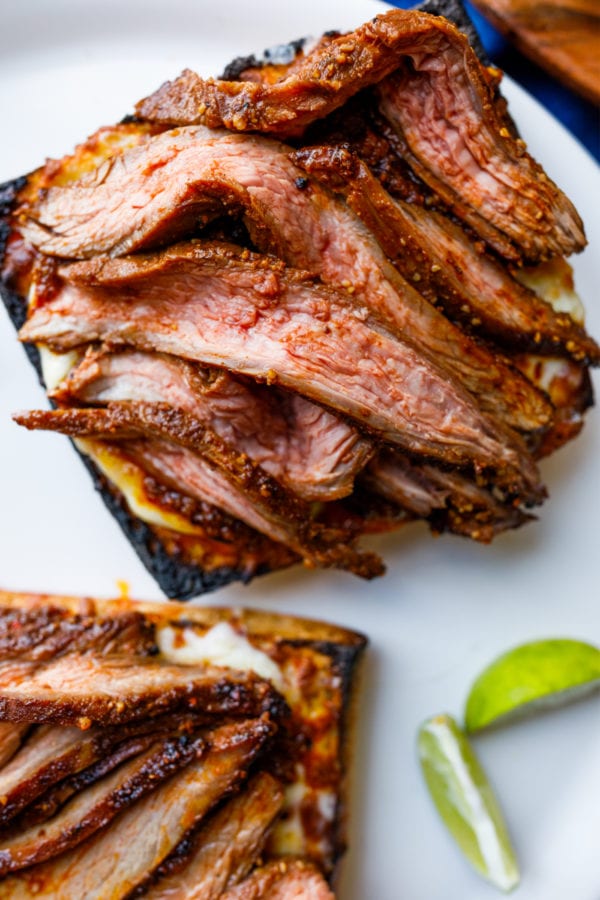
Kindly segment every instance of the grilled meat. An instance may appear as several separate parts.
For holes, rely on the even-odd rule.
[[[205,746],[202,740],[190,741],[189,736],[171,737],[150,743],[147,749],[90,788],[82,791],[49,821],[33,826],[9,838],[3,838],[0,850],[0,876],[45,861],[68,851],[105,826],[122,811],[156,788],[175,772],[203,754]]]
[[[388,441],[422,453],[464,465],[470,462],[481,468],[488,467],[532,497],[541,495],[538,476],[516,440],[480,412],[472,398],[449,380],[434,363],[378,323],[361,305],[351,303],[336,292],[312,284],[304,275],[284,268],[280,263],[228,247],[190,243],[154,255],[112,261],[98,261],[96,278],[102,278],[102,287],[66,285],[57,298],[36,310],[21,331],[22,340],[40,341],[62,351],[96,340],[126,343],[217,364],[289,387],[352,417]],[[112,270],[131,277],[126,287],[107,289]],[[134,290],[144,297],[144,304],[133,303]],[[246,289],[243,296],[238,293],[241,282]],[[231,311],[224,319],[222,308]]]
[[[143,738],[150,733],[155,736],[161,733],[173,734],[176,730],[187,730],[192,723],[198,728],[202,722],[202,718],[178,715],[154,719],[151,725],[146,721],[123,724],[113,728],[101,728],[93,727],[83,731],[78,727],[42,726],[32,731],[19,750],[0,770],[0,795],[4,799],[0,809],[0,828],[41,795],[45,795],[41,805],[48,805],[47,794],[49,789],[59,782],[65,787],[65,781],[78,774],[89,771],[98,761],[107,759],[114,750],[121,752],[121,745],[131,739]],[[89,776],[85,775],[83,780],[90,784]]]
[[[426,353],[476,397],[484,409],[515,427],[531,431],[548,424],[552,410],[525,380],[443,317],[388,262],[374,238],[342,203],[306,179],[305,173],[288,159],[288,149],[273,141],[218,132],[199,127],[163,133],[115,159],[107,172],[84,178],[75,185],[50,189],[40,208],[29,210],[30,220],[23,232],[45,252],[84,257],[100,252],[121,253],[156,243],[155,232],[163,227],[160,220],[181,216],[198,192],[208,203],[208,185],[217,210],[230,206],[230,194],[234,189],[255,243],[264,250],[273,251],[291,265],[316,273],[326,282],[343,288]],[[103,284],[118,289],[136,278],[130,269],[109,268],[96,261],[87,266],[71,267],[61,273],[76,284]],[[182,232],[191,230],[184,215]]]
[[[176,807],[170,810],[169,844],[155,869],[143,872],[135,890],[185,891],[192,880],[215,892],[218,884],[229,887],[249,873],[260,853],[265,860],[287,853],[312,858],[329,873],[343,848],[343,715],[354,661],[365,641],[358,635],[320,623],[238,609],[192,607],[170,604],[132,604],[122,601],[85,600],[86,617],[103,620],[134,611],[157,639],[156,664],[177,668],[193,677],[200,667],[211,673],[210,660],[226,665],[219,670],[235,691],[242,673],[231,670],[252,664],[268,675],[290,701],[292,715],[284,719],[282,699],[260,718],[242,722],[226,713],[203,715],[188,698],[189,712],[154,716],[151,709],[141,718],[111,727],[81,722],[81,727],[33,725],[30,738],[19,751],[20,766],[9,765],[2,787],[11,790],[6,804],[14,814],[0,831],[0,858],[10,870],[26,859],[39,859],[85,834],[90,834],[78,849],[61,850],[63,861],[120,827],[123,810],[92,837],[91,832],[102,816],[113,816],[115,798],[134,809],[152,786],[140,783],[130,796],[120,786],[125,778],[131,784],[151,747],[170,740],[185,750],[201,738],[211,750],[228,751],[214,756],[208,771],[194,785],[208,788],[198,800],[205,812],[189,816],[186,766],[169,776],[169,795]],[[83,606],[77,599],[0,594],[0,616],[15,619],[14,611],[35,613],[50,607],[69,618]],[[1,882],[0,895],[27,896],[37,886],[44,893],[39,875],[54,864],[49,860],[19,874],[24,893],[19,893],[12,875]],[[132,842],[113,837],[121,856],[131,851],[137,866],[136,833],[145,853],[149,852],[147,827],[142,820],[132,826]],[[290,832],[289,819],[299,816],[299,787],[283,793],[278,779],[301,786],[303,820],[307,823]],[[98,667],[89,677],[89,690],[104,690]],[[162,805],[144,813],[155,818],[160,829]],[[67,877],[64,897],[80,896]],[[237,761],[240,770],[230,780],[231,766]],[[90,889],[101,889],[91,873]],[[138,660],[121,661],[136,670]],[[285,818],[276,818],[283,801]],[[22,801],[15,805],[20,784]],[[38,793],[43,780],[49,787]]]
[[[297,861],[277,861],[257,870],[243,882],[222,895],[221,900],[257,900],[267,897],[271,900],[294,900],[299,897],[308,900],[334,900],[334,896],[317,870],[308,863]]]
[[[120,814],[112,826],[58,857],[28,869],[17,877],[7,878],[1,885],[3,897],[23,899],[45,893],[61,900],[74,897],[99,898],[124,898],[147,879],[179,842],[185,833],[203,817],[220,797],[243,779],[246,767],[258,756],[272,732],[272,727],[263,720],[249,720],[230,726],[223,726],[208,736],[209,750],[198,759],[191,761],[178,777],[170,779]]]
[[[249,715],[271,710],[278,715],[282,710],[281,700],[266,683],[249,674],[227,678],[219,668],[182,669],[157,662],[132,662],[130,658],[71,654],[40,664],[28,662],[3,663],[0,667],[0,718],[8,721],[65,724],[85,728],[94,723],[110,725],[127,722],[192,705],[201,712],[214,715]]]
[[[269,474],[307,500],[332,500],[351,493],[355,474],[361,470],[372,451],[369,443],[347,423],[298,395],[289,395],[274,388],[242,382],[222,370],[208,370],[177,357],[132,350],[117,351],[106,349],[89,351],[82,361],[50,395],[56,402],[95,404],[119,401],[167,402],[210,427],[228,444],[246,454]]]
[[[311,174],[324,180],[333,189],[343,192],[350,207],[377,238],[383,249],[406,279],[416,283],[424,296],[443,305],[447,312],[474,331],[483,333],[514,351],[519,349],[552,354],[563,353],[579,362],[600,363],[600,347],[568,313],[556,313],[551,305],[518,281],[501,265],[469,238],[463,229],[441,213],[418,204],[392,198],[381,185],[363,162],[343,146],[306,147],[294,153],[293,159]]]
[[[0,722],[0,767],[4,766],[14,755],[20,746],[28,730],[28,726],[9,723]]]
[[[223,892],[244,879],[256,863],[262,853],[269,829],[283,805],[284,796],[279,782],[263,771],[251,780],[240,795],[233,798],[193,834],[184,839],[156,872],[157,883],[144,893],[151,900],[217,900]]]
[[[94,785],[124,763],[143,752],[153,743],[161,733],[160,727],[155,733],[150,722],[145,722],[146,728],[140,730],[140,734],[122,741],[112,749],[108,750],[107,755],[87,768],[59,781],[26,807],[21,814],[11,820],[9,829],[28,830],[49,820],[76,794]],[[55,726],[59,728],[69,726]]]
[[[250,82],[223,82],[202,79],[188,70],[137,105],[136,110],[140,118],[171,125],[206,124],[213,128],[223,125],[237,131],[260,131],[283,136],[300,135],[307,125],[337,109],[362,88],[378,83],[382,112],[401,134],[409,162],[419,176],[474,227],[482,226],[483,236],[502,254],[513,258],[520,252],[529,260],[581,250],[586,243],[582,223],[570,202],[547,177],[508,128],[494,100],[491,80],[464,36],[446,20],[415,11],[393,10],[330,42],[307,55],[289,76],[272,85]]]
[[[91,650],[106,655],[131,655],[142,657],[154,655],[156,648],[153,631],[142,617],[129,613],[104,618],[82,614],[71,614],[50,606],[39,609],[12,609],[0,615],[0,667],[12,660],[33,664],[54,659],[67,653],[85,653]]]
[[[420,517],[428,519],[434,532],[448,531],[488,544],[499,532],[518,527],[529,520],[530,516],[514,504],[496,496],[489,490],[458,472],[445,470],[427,463],[416,465],[397,453],[383,452],[371,463],[363,478],[364,483],[372,490]]]
[[[384,570],[380,560],[355,548],[359,536],[424,516],[432,527],[484,541],[531,518],[523,510],[546,498],[535,460],[578,434],[591,396],[588,367],[600,361],[600,348],[586,332],[573,295],[556,299],[564,253],[583,248],[585,237],[575,209],[526,152],[499,90],[501,72],[482,65],[467,42],[468,20],[447,21],[421,12],[393,10],[347,35],[330,33],[309,49],[300,41],[264,59],[237,60],[220,81],[205,81],[188,72],[137,106],[141,118],[100,130],[73,153],[0,190],[1,211],[7,226],[3,296],[30,354],[40,350],[58,412],[20,417],[21,423],[71,433],[108,505],[165,591],[186,595],[303,560],[310,566],[336,566],[370,578]],[[62,355],[63,381],[52,379],[52,351]]]

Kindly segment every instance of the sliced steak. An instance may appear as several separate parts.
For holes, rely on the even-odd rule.
[[[197,462],[194,467],[189,454],[174,463],[176,467],[189,469],[193,467],[203,498],[240,517],[250,526],[299,553],[308,565],[346,569],[367,579],[383,572],[380,559],[372,554],[361,554],[347,543],[348,533],[324,527],[312,519],[310,507],[282,487],[245,456],[228,447],[213,433],[194,418],[165,404],[115,403],[103,408],[70,409],[34,412],[16,417],[16,421],[27,427],[54,430],[77,437],[105,437],[112,440],[146,434],[180,446],[195,454]]]
[[[345,300],[339,293],[314,284],[279,263],[229,247],[193,243],[169,249],[161,254],[85,264],[106,287],[66,285],[55,300],[36,310],[20,332],[21,340],[43,342],[61,351],[95,340],[132,344],[214,364],[291,388],[350,416],[387,440],[414,452],[501,472],[527,494],[540,496],[539,477],[516,440],[478,410],[474,400],[423,354],[388,331],[361,305]],[[128,283],[119,290],[114,283],[128,276]],[[143,303],[135,303],[136,296],[143,296]]]
[[[94,723],[110,725],[139,720],[149,716],[185,709],[208,715],[235,716],[253,715],[270,712],[277,717],[285,711],[285,705],[279,695],[266,683],[250,673],[239,673],[211,667],[180,667],[158,662],[131,661],[125,658],[70,654],[57,660],[38,665],[34,670],[25,664],[3,664],[0,668],[0,718],[10,721],[76,725],[84,730]]]
[[[272,732],[272,727],[265,720],[251,720],[218,729],[209,740],[210,748],[206,755],[190,763],[180,774],[161,785],[119,816],[110,827],[78,847],[55,859],[8,878],[2,884],[2,900],[19,900],[46,895],[61,900],[84,897],[88,900],[118,900],[129,896],[134,889],[146,881],[183,838],[210,810],[215,804],[244,778],[248,767],[261,751]]]
[[[271,900],[334,900],[334,896],[323,877],[314,866],[306,862],[278,860],[270,863],[266,866],[255,871],[243,882],[222,894],[220,900],[262,900],[267,897]]]
[[[147,734],[155,735],[189,727],[191,721],[189,716],[166,716],[111,728],[92,728],[83,731],[77,727],[42,726],[33,731],[19,751],[0,772],[0,796],[2,800],[0,807],[0,826],[5,823],[56,783],[84,770],[104,758],[129,737]]]
[[[439,532],[449,531],[488,544],[499,532],[519,527],[532,518],[515,504],[495,496],[493,492],[480,485],[456,471],[447,471],[439,467],[427,464],[416,465],[395,452],[382,452],[370,465],[363,480],[370,489],[414,514],[428,519],[434,531]]]
[[[291,74],[275,84],[205,80],[188,70],[136,106],[139,117],[166,124],[224,126],[237,131],[260,131],[284,136],[297,135],[309,124],[336,109],[362,88],[380,82],[381,110],[402,133],[411,164],[419,176],[476,227],[483,222],[486,239],[492,239],[498,251],[512,256],[511,243],[530,260],[552,255],[567,255],[585,246],[582,222],[572,205],[525,150],[524,144],[508,130],[503,113],[494,101],[493,82],[463,34],[445,19],[416,11],[393,10],[310,52]]]
[[[369,465],[361,481],[370,489],[392,501],[420,518],[427,518],[436,510],[446,509],[448,492],[433,484],[424,476],[421,466],[412,463],[400,454],[388,451],[381,451]]]
[[[243,880],[254,866],[262,852],[270,826],[282,808],[284,795],[279,782],[263,771],[253,778],[240,794],[231,800],[197,831],[182,842],[157,870],[156,875],[159,880],[143,895],[153,900],[217,900],[222,892]]]
[[[5,823],[56,781],[90,765],[101,751],[102,743],[102,732],[95,729],[84,732],[77,728],[43,726],[33,732],[17,754],[13,758],[0,772],[0,795],[2,799],[0,810],[0,825]]]
[[[0,722],[0,767],[8,763],[20,747],[29,727],[28,725],[22,725]],[[0,775],[2,774],[0,768]]]
[[[159,733],[142,733],[138,736],[123,740],[113,749],[108,749],[107,753],[102,759],[83,770],[67,777],[55,784],[30,804],[14,819],[10,821],[7,830],[17,829],[21,831],[28,830],[50,819],[75,795],[95,784],[123,763],[145,751],[151,744],[156,742]]]
[[[141,656],[153,655],[156,651],[153,627],[140,614],[131,612],[105,617],[84,614],[78,615],[49,606],[36,609],[0,608],[0,664],[11,659],[35,662],[56,658],[66,653],[74,652],[81,653],[90,650],[96,653]]]
[[[45,252],[85,257],[104,250],[116,254],[151,244],[166,220],[173,221],[193,198],[210,186],[220,213],[226,209],[233,188],[256,246],[281,256],[288,264],[318,274],[325,282],[340,287],[392,325],[402,336],[435,359],[436,363],[477,397],[482,408],[517,428],[530,431],[548,424],[552,412],[541,396],[484,347],[480,347],[429,304],[390,264],[375,239],[345,205],[307,177],[305,172],[289,159],[289,148],[267,139],[217,132],[197,127],[160,135],[112,161],[105,181],[97,178],[64,188],[50,189],[41,207],[30,212],[37,222],[25,227],[25,234]],[[90,268],[80,267],[63,274],[84,284],[98,282],[120,288],[133,279],[132,269],[99,273],[96,261]]]
[[[245,453],[268,473],[307,500],[330,500],[351,494],[355,475],[364,465],[372,451],[371,446],[351,425],[298,395],[289,395],[274,388],[242,382],[224,371],[205,369],[193,363],[171,356],[132,350],[90,350],[81,362],[50,395],[56,401],[63,404],[75,401],[94,404],[115,401],[166,402],[193,415],[231,446]]]
[[[551,305],[511,276],[509,271],[469,239],[463,229],[435,210],[393,199],[365,165],[345,147],[318,146],[303,149],[294,154],[294,160],[311,174],[324,180],[332,188],[343,193],[349,206],[375,235],[383,249],[406,279],[418,283],[419,290],[429,299],[441,302],[449,314],[476,332],[481,331],[514,351],[520,349],[556,354],[560,352],[584,363],[600,362],[600,347],[567,313],[556,313]]]
[[[5,836],[0,843],[0,876],[50,859],[78,845],[96,831],[109,823],[122,811],[159,786],[161,782],[202,755],[206,745],[201,739],[191,740],[186,736],[171,737],[151,743],[150,747],[89,789],[83,791],[68,803],[55,817],[9,838]]]

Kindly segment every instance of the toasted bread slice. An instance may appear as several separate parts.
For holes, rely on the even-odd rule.
[[[139,618],[137,629],[143,636],[145,652],[149,634],[154,636],[157,653],[140,657],[128,643],[125,659],[119,646],[109,645],[108,660],[137,668],[150,666],[149,676],[166,664],[196,673],[199,667],[232,669],[232,683],[238,683],[243,674],[261,679],[283,696],[291,713],[288,720],[280,718],[281,705],[271,703],[265,715],[281,728],[272,750],[265,751],[257,765],[284,782],[283,808],[266,841],[266,858],[288,856],[310,859],[330,876],[345,846],[346,782],[349,749],[348,732],[355,689],[356,667],[367,640],[361,634],[326,623],[256,610],[189,606],[178,603],[144,603],[121,599],[102,600],[0,591],[0,630],[7,625],[6,654],[11,654],[10,632],[23,633],[29,617],[45,613],[53,636],[59,622],[78,635],[86,625],[87,642],[68,646],[42,637],[36,644],[21,640],[18,661],[22,667],[37,653],[36,665],[46,665],[57,647],[64,672],[69,670],[69,653],[85,654],[92,672],[94,667],[94,650],[89,623],[98,622],[97,632],[105,641],[106,621]],[[203,709],[195,706],[187,710],[205,729],[220,724],[219,715],[203,715]],[[20,675],[19,689],[26,701],[28,677]],[[102,720],[97,722],[93,719],[82,726],[102,729]],[[12,822],[27,821],[27,807]],[[231,709],[225,709],[222,721],[231,721]],[[10,768],[18,772],[18,750]],[[157,719],[157,729],[164,729],[165,716]],[[36,811],[43,805],[36,791]],[[187,712],[177,705],[176,718]],[[36,722],[33,706],[30,726]],[[11,629],[16,620],[21,627]],[[106,640],[100,652],[105,653]]]

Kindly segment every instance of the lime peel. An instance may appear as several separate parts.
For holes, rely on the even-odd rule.
[[[588,643],[569,639],[550,639],[523,644],[505,653],[488,666],[475,681],[467,699],[465,711],[465,728],[472,733],[541,711],[568,703],[600,688],[600,649]]]
[[[483,770],[467,738],[451,716],[437,715],[426,721],[419,730],[418,748],[421,767],[432,798],[441,817],[453,837],[473,867],[485,878],[503,891],[511,891],[519,882],[519,871],[509,835],[498,804]]]

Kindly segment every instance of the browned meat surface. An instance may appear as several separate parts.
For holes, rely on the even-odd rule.
[[[394,452],[381,451],[369,465],[363,477],[363,483],[376,492],[421,518],[427,518],[436,510],[442,510],[446,508],[448,492],[433,484],[423,475],[422,466],[413,464],[406,458]]]
[[[21,659],[32,662],[52,659],[69,652],[83,653],[92,650],[97,653],[145,656],[155,653],[154,632],[144,618],[133,612],[105,618],[83,614],[75,615],[49,606],[38,609],[4,609],[0,618],[0,664],[11,659]]]
[[[417,284],[419,291],[430,300],[442,303],[448,313],[476,332],[482,332],[512,349],[525,349],[539,353],[566,354],[581,362],[600,362],[600,347],[567,313],[556,313],[551,305],[511,276],[508,270],[497,262],[447,217],[434,210],[392,198],[364,164],[344,147],[321,146],[302,149],[294,154],[294,159],[311,174],[325,180],[330,187],[344,193],[347,203],[376,237],[383,249],[406,279]]]
[[[547,176],[541,167],[527,154],[525,144],[504,125],[489,92],[484,88],[479,96],[465,89],[465,83],[455,79],[451,63],[442,70],[436,64],[435,53],[424,54],[416,72],[404,66],[378,86],[380,109],[398,133],[404,146],[404,156],[414,171],[447,205],[454,213],[470,225],[499,255],[511,260],[540,260],[581,251],[587,243],[582,221],[572,203]],[[443,129],[450,118],[454,127]],[[441,70],[442,83],[437,77]]]
[[[517,506],[498,498],[493,491],[489,490],[472,480],[466,478],[458,471],[446,471],[441,468],[425,464],[423,468],[423,475],[436,487],[448,492],[447,510],[441,514],[434,512],[431,518],[432,530],[440,532],[448,531],[484,543],[490,543],[496,535],[506,530],[519,527],[529,521],[532,517]]]
[[[199,123],[215,127],[222,125],[237,131],[261,131],[285,136],[300,134],[307,125],[343,105],[348,98],[366,86],[379,83],[382,111],[401,133],[412,165],[419,176],[459,211],[463,211],[474,228],[483,221],[488,241],[495,230],[493,241],[499,251],[513,256],[512,243],[529,259],[578,251],[586,244],[582,224],[574,208],[506,127],[504,116],[494,101],[491,80],[464,36],[448,20],[414,11],[393,10],[326,44],[306,56],[291,74],[273,85],[250,82],[223,82],[202,79],[187,69],[175,82],[167,82],[153,95],[140,102],[136,108],[140,117],[166,124],[185,125]]]
[[[160,728],[156,733],[149,728],[145,734],[142,729],[139,735],[122,741],[113,749],[109,749],[102,758],[85,769],[59,781],[26,807],[15,819],[11,820],[7,830],[12,833],[13,829],[28,830],[51,819],[73,796],[95,784],[125,762],[143,752],[154,742],[161,733]]]
[[[0,795],[2,802],[0,809],[0,825],[4,824],[55,784],[85,770],[99,760],[105,760],[114,749],[131,737],[150,733],[154,735],[189,728],[191,723],[198,727],[199,718],[191,721],[189,716],[166,716],[147,721],[126,724],[113,728],[90,728],[83,731],[79,728],[59,726],[42,726],[33,730],[18,752],[0,771]],[[18,730],[20,726],[12,725],[13,729]]]
[[[269,474],[307,500],[330,500],[349,494],[352,490],[355,474],[364,466],[372,447],[352,426],[300,396],[287,394],[274,388],[242,382],[224,371],[206,369],[176,357],[133,350],[90,350],[82,361],[50,396],[56,401],[63,404],[75,401],[92,404],[120,401],[166,402],[193,415],[231,446],[245,453]]]
[[[28,725],[22,725],[0,722],[0,768],[9,762],[19,748],[28,730]]]
[[[143,895],[154,900],[217,900],[223,891],[245,878],[253,867],[262,852],[269,828],[282,807],[284,795],[279,782],[263,771],[252,779],[241,794],[230,801],[193,835],[185,839],[157,871],[158,882]]]
[[[149,748],[92,787],[79,793],[54,818],[14,835],[0,839],[0,876],[45,861],[78,845],[92,834],[112,821],[120,812],[138,801],[146,794],[154,790],[173,773],[202,756],[206,744],[200,739],[192,741],[187,736],[168,738],[152,743]]]
[[[391,266],[375,240],[348,208],[315,184],[308,184],[304,171],[290,162],[287,148],[272,141],[192,128],[159,136],[115,161],[105,185],[88,188],[81,186],[51,190],[46,201],[61,222],[57,239],[70,255],[87,254],[88,244],[78,245],[77,240],[89,241],[108,231],[110,236],[98,249],[119,250],[131,243],[131,229],[136,231],[134,246],[145,245],[158,216],[173,215],[168,203],[182,201],[179,191],[189,191],[192,179],[199,179],[198,191],[227,182],[229,193],[235,186],[256,244],[276,252],[290,264],[319,274],[325,282],[339,286],[387,321],[405,337],[430,353],[445,370],[478,398],[482,408],[517,428],[528,431],[548,424],[551,409],[527,382],[501,362],[489,349],[478,345],[440,314]],[[69,272],[82,283],[94,282],[94,269],[80,267]],[[132,194],[146,193],[146,207],[127,208]],[[55,240],[45,235],[40,247],[56,252]],[[161,179],[153,186],[146,172],[154,166]],[[122,281],[113,270],[111,284],[120,287]],[[163,201],[159,206],[153,193],[159,191]],[[108,276],[104,272],[101,283],[108,284]],[[82,212],[87,221],[81,226]],[[32,239],[40,237],[37,229]],[[72,237],[68,247],[63,242]]]
[[[31,897],[51,896],[57,900],[73,900],[76,896],[90,900],[118,900],[129,896],[133,890],[146,881],[183,838],[210,810],[212,806],[245,777],[247,767],[257,758],[273,730],[267,721],[257,719],[222,727],[206,737],[211,747],[204,756],[191,762],[179,775],[167,781],[119,815],[110,827],[59,857],[8,878],[2,884],[2,900],[26,900]]]
[[[116,253],[150,243],[159,217],[176,215],[194,183],[202,194],[210,183],[221,211],[234,187],[255,243],[263,249],[277,252],[289,264],[319,274],[324,281],[342,289],[398,329],[401,335],[434,357],[439,366],[477,397],[483,409],[518,429],[532,430],[549,424],[550,408],[533,388],[492,354],[488,348],[476,344],[430,305],[389,263],[376,241],[347,207],[314,183],[309,184],[302,169],[292,164],[286,147],[266,139],[227,134],[197,127],[160,135],[111,162],[110,172],[102,183],[81,181],[78,185],[50,190],[41,209],[31,213],[50,227],[42,230],[31,222],[25,233],[46,252],[85,256],[104,249]],[[131,280],[131,270],[103,271],[100,278],[96,262],[89,267],[72,268],[66,276],[84,283],[100,282],[116,288]],[[228,195],[220,198],[217,190],[226,183]],[[141,194],[146,198],[142,209]]]
[[[417,465],[396,453],[382,452],[370,465],[364,477],[364,483],[372,490],[420,517],[429,519],[432,529],[437,532],[449,531],[488,544],[498,533],[524,524],[530,517],[518,507],[496,496],[489,490],[456,471],[450,471],[428,464]]]
[[[124,657],[103,657],[73,653],[43,664],[3,663],[0,667],[0,718],[8,721],[65,724],[88,728],[92,723],[115,724],[132,721],[169,711],[193,708],[199,712],[214,715],[255,715],[267,711],[279,716],[284,708],[283,701],[269,685],[252,674],[232,673],[208,666],[183,668],[159,662],[132,661]]]
[[[288,546],[300,554],[308,565],[343,568],[368,579],[382,573],[381,561],[372,554],[361,554],[346,543],[348,535],[335,529],[327,529],[311,519],[310,508],[251,463],[245,455],[232,450],[194,418],[165,404],[113,403],[104,408],[69,409],[49,411],[34,411],[14,418],[25,427],[55,430],[77,437],[105,437],[112,440],[146,434],[183,447],[196,456],[170,456],[170,463],[201,480],[200,494],[271,538]]]
[[[306,393],[312,398],[353,417],[374,432],[412,452],[439,457],[455,463],[493,469],[503,482],[511,482],[531,496],[540,496],[538,476],[517,440],[481,413],[473,399],[423,355],[385,329],[361,306],[324,287],[317,287],[301,275],[271,261],[235,249],[191,243],[155,255],[89,264],[105,282],[110,282],[111,271],[132,277],[123,289],[66,285],[57,298],[34,312],[20,333],[22,340],[40,341],[62,351],[95,340],[132,344],[216,364]],[[143,304],[135,302],[136,291],[145,298]]]
[[[103,749],[102,733],[94,729],[84,732],[77,728],[43,726],[31,734],[29,738],[11,761],[0,770],[0,795],[3,800],[0,810],[0,823],[5,823],[30,802],[56,781],[90,765]]]
[[[300,861],[282,861],[277,861],[257,870],[239,885],[227,891],[222,895],[221,900],[270,900],[334,900],[334,895],[317,869],[307,863]]]

